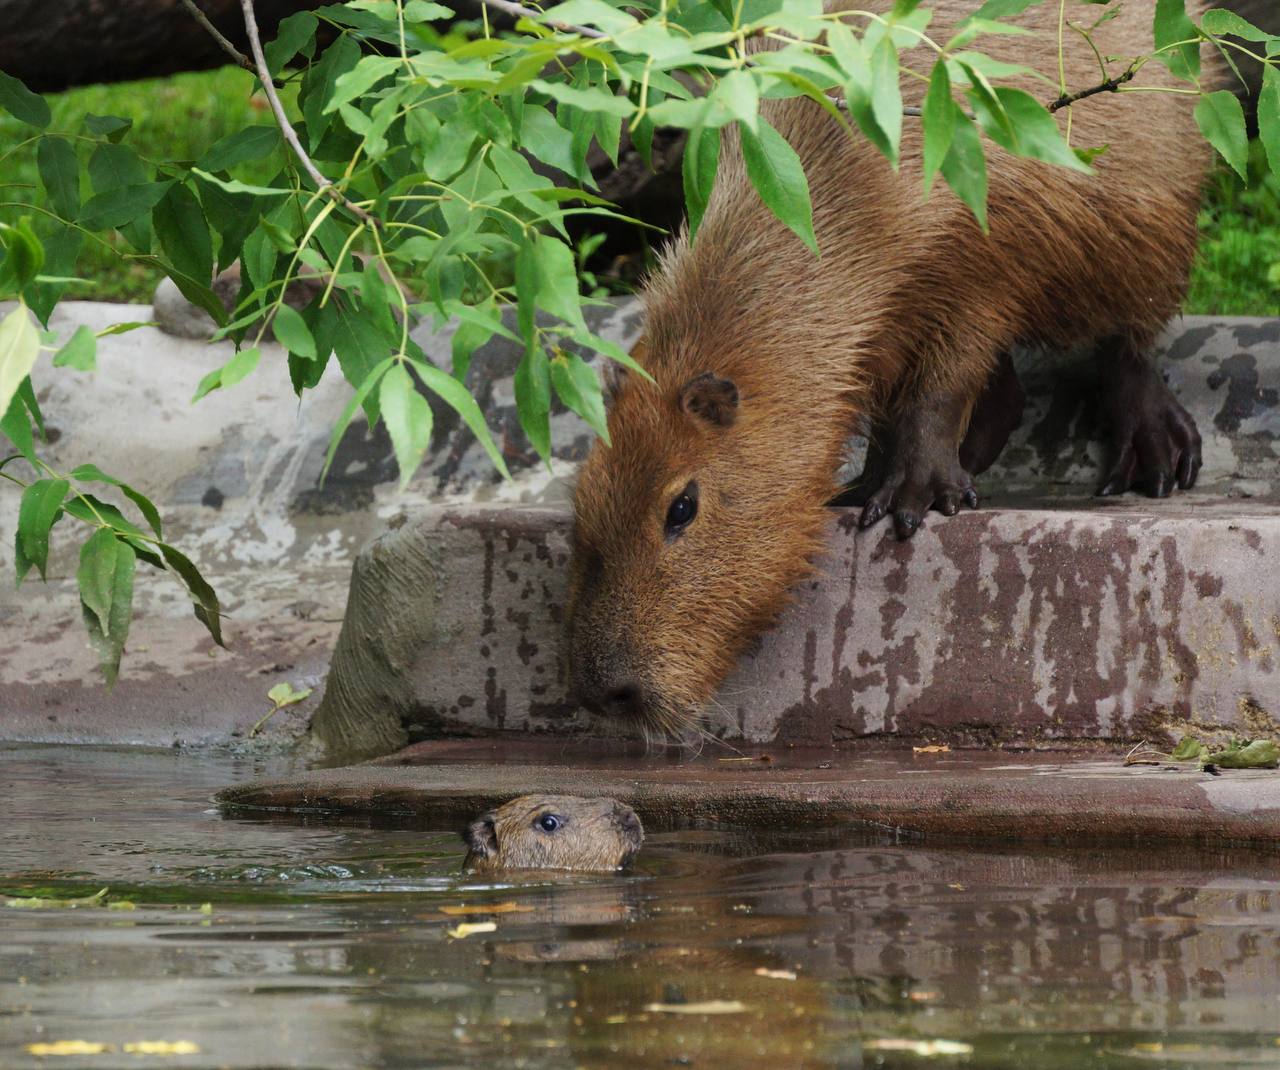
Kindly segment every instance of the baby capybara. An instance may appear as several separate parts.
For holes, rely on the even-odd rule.
[[[613,799],[566,796],[526,795],[512,800],[476,819],[463,834],[469,850],[463,868],[482,873],[513,869],[593,871],[614,871],[626,865],[643,843],[643,828],[634,811]]]
[[[578,475],[567,621],[571,683],[586,706],[671,731],[689,725],[750,640],[771,624],[825,542],[838,464],[853,426],[872,415],[888,422],[887,463],[862,515],[864,526],[891,512],[901,537],[912,533],[931,506],[949,514],[977,498],[958,454],[975,399],[1004,354],[1017,343],[1097,346],[1104,371],[1103,405],[1113,433],[1113,460],[1102,486],[1115,493],[1136,485],[1156,494],[1193,483],[1200,463],[1198,434],[1151,364],[1147,348],[1183,298],[1196,243],[1196,208],[1210,153],[1193,120],[1194,97],[1183,93],[1101,93],[1056,113],[1061,130],[1073,111],[1072,145],[1107,148],[1088,173],[1014,157],[988,142],[990,234],[984,235],[968,209],[941,183],[922,200],[921,125],[908,117],[896,173],[864,138],[847,136],[819,106],[803,97],[765,101],[761,111],[799,153],[808,175],[821,258],[814,257],[763,205],[748,180],[734,132],[726,128],[716,185],[695,243],[678,237],[645,289],[645,327],[635,355],[654,381],[626,374],[610,386],[610,449],[597,442]],[[1041,3],[1017,18],[1029,36],[985,35],[981,47],[995,58],[1057,76],[1058,5]],[[1102,56],[1133,57],[1152,51],[1152,4],[1128,3],[1094,35]],[[1064,40],[1066,85],[1079,90],[1099,83],[1098,61],[1086,41],[1069,32]],[[974,0],[938,0],[929,35],[940,41],[976,7]],[[1187,87],[1151,61],[1127,88]],[[905,64],[926,71],[935,54],[922,49],[904,56]],[[1057,93],[1028,77],[1020,85],[1046,102]],[[924,86],[903,78],[907,105],[920,104]],[[865,5],[884,13],[890,0]]]

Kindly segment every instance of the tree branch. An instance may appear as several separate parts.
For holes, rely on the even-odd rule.
[[[1096,95],[1109,92],[1117,92],[1122,85],[1133,80],[1137,72],[1137,68],[1132,66],[1121,75],[1107,79],[1098,85],[1073,93],[1063,95],[1047,105],[1047,109],[1052,113],[1077,102]]]
[[[594,29],[543,18],[543,13],[508,0],[480,0],[485,6],[519,18],[526,18],[537,21],[554,29],[594,39],[604,38],[608,35]]]
[[[234,44],[219,31],[196,4],[194,0],[180,0],[183,5],[197,22],[205,29],[228,56],[241,67],[251,72],[256,73],[254,66],[248,58],[236,48]]]
[[[256,69],[256,73],[267,97],[274,116],[284,138],[308,174],[316,184],[320,192],[332,198],[363,221],[380,228],[383,222],[351,201],[327,178],[321,173],[302,146],[297,134],[286,115],[277,93],[263,52],[253,6],[253,0],[241,0],[246,30]]]

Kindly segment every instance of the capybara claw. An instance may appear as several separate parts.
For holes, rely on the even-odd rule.
[[[920,517],[915,513],[909,510],[900,510],[895,513],[894,518],[895,533],[900,541],[905,541],[911,538],[921,525]]]
[[[880,502],[873,499],[865,505],[859,521],[859,528],[864,530],[876,524],[885,514],[885,510],[883,506]]]
[[[969,508],[976,510],[979,506],[979,497],[976,491],[973,487],[969,487],[963,492],[962,499]]]

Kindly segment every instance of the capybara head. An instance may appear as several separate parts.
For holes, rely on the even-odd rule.
[[[698,358],[654,360],[652,349],[642,363],[654,380],[632,373],[623,374],[610,390],[608,422],[611,444],[596,441],[577,477],[567,611],[566,650],[573,696],[592,711],[633,721],[646,733],[680,735],[691,728],[748,643],[773,622],[823,544],[839,451],[839,437],[811,435],[790,410],[801,401],[767,383],[749,367],[721,359],[710,372]]]
[[[463,835],[469,849],[464,867],[481,872],[511,869],[614,871],[627,864],[643,843],[643,828],[635,812],[612,798],[527,795],[512,800],[474,820]]]

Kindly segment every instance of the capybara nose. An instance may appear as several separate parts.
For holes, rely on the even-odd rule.
[[[639,684],[627,681],[609,688],[605,691],[602,712],[610,716],[627,717],[636,716],[643,712],[643,691]]]

